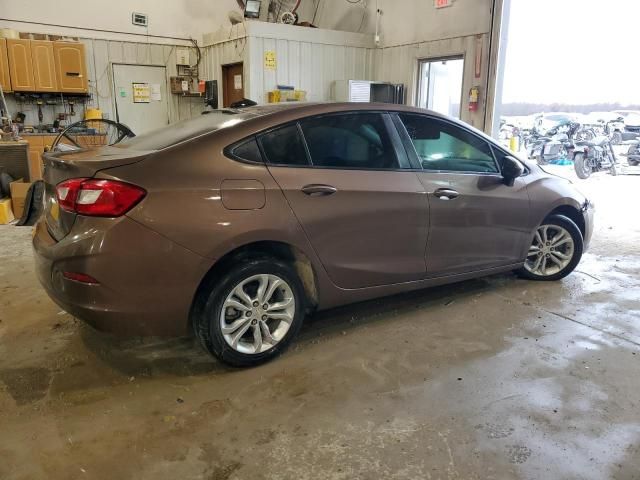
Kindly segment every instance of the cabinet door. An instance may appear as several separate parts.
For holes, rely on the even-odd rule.
[[[86,70],[85,49],[83,44],[75,42],[54,42],[54,51],[58,84],[58,91],[65,93],[85,93],[88,91]]]
[[[12,91],[11,83],[10,79],[8,59],[7,50],[6,39],[0,37],[0,85],[4,92],[8,92]]]
[[[36,92],[57,92],[58,90],[55,66],[53,43],[52,41],[41,41],[31,40],[31,50],[35,88]]]
[[[7,39],[7,47],[9,67],[11,82],[14,91],[35,91],[35,85],[34,81],[32,60],[30,44],[30,40],[20,39]]]

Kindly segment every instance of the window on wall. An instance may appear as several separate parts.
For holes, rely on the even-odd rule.
[[[328,115],[304,120],[300,123],[310,153],[312,164],[318,167],[324,167],[358,169],[399,169],[399,163],[382,115],[378,113],[355,113],[351,114]]]
[[[498,173],[499,171],[489,144],[481,138],[453,124],[430,117],[420,115],[402,114],[400,117],[414,146],[423,169],[433,171],[446,171],[480,173]]]
[[[419,107],[428,109],[460,119],[461,107],[464,61],[463,56],[445,59],[431,60],[421,60],[419,64],[418,96],[417,103]]]

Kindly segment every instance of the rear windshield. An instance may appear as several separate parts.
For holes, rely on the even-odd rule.
[[[114,146],[118,148],[140,150],[161,150],[177,143],[197,137],[204,134],[235,125],[253,116],[241,113],[231,110],[216,110],[192,119],[184,120],[150,132],[145,133],[123,141]]]

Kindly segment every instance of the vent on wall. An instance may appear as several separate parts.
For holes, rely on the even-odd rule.
[[[132,22],[134,25],[143,26],[148,26],[148,15],[146,14],[134,12],[132,14]]]

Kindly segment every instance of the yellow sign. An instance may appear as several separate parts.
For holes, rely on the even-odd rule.
[[[276,68],[276,52],[274,51],[265,51],[264,54],[264,68],[270,70],[275,70]]]
[[[148,83],[132,83],[133,91],[133,103],[150,103],[151,89]]]

